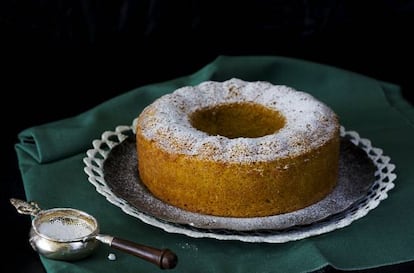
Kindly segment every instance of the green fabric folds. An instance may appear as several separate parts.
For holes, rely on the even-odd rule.
[[[301,60],[275,56],[221,56],[194,74],[169,81],[140,87],[118,96],[74,117],[26,129],[19,134],[20,142],[15,145],[27,199],[38,202],[42,208],[71,207],[83,210],[95,216],[100,224],[101,232],[160,248],[168,247],[178,254],[179,262],[174,272],[309,272],[329,264],[337,268],[350,270],[375,267],[414,260],[414,218],[411,211],[414,206],[414,172],[411,155],[414,150],[414,110],[402,97],[399,86],[333,67]],[[338,114],[341,124],[348,130],[355,130],[364,138],[370,139],[373,146],[381,148],[396,166],[395,188],[389,192],[389,197],[367,215],[344,228],[318,236],[281,244],[259,243],[248,243],[195,238],[165,232],[124,213],[105,199],[88,180],[83,170],[84,166],[83,160],[94,139],[99,139],[104,131],[112,130],[119,125],[130,125],[143,108],[158,97],[186,85],[194,85],[207,80],[223,81],[234,77],[250,81],[263,80],[278,84],[284,84],[309,93],[327,104]],[[153,272],[162,271],[151,264],[103,245],[91,256],[81,261],[65,262],[41,258],[47,272],[103,272]],[[108,253],[115,253],[117,258],[114,262],[107,259]]]

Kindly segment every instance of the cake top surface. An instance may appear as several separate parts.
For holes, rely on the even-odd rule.
[[[181,154],[222,162],[247,162],[268,161],[280,158],[293,156],[322,145],[331,139],[333,135],[338,133],[339,125],[337,116],[332,109],[306,92],[299,91],[284,85],[274,85],[269,82],[262,81],[248,82],[235,78],[223,82],[207,81],[195,86],[186,86],[178,89],[157,99],[143,110],[137,120],[136,129],[144,138],[155,141],[164,151]],[[191,123],[190,116],[198,110],[233,103],[255,103],[279,112],[285,119],[285,125],[275,133],[253,138],[244,137],[230,138],[218,135],[211,135],[195,128]]]

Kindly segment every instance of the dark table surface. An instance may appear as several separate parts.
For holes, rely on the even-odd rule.
[[[1,76],[3,131],[1,207],[6,237],[6,258],[1,266],[14,269],[9,272],[45,272],[37,255],[28,244],[29,218],[18,215],[9,202],[10,197],[26,199],[14,149],[18,132],[29,127],[77,115],[113,97],[142,85],[166,80],[192,73],[211,61],[219,55],[273,55],[293,57],[336,66],[400,85],[405,98],[414,105],[414,85],[412,80],[413,44],[410,37],[414,23],[414,0],[394,5],[389,1],[369,1],[359,5],[357,1],[320,1],[316,4],[311,4],[306,1],[278,1],[272,2],[258,1],[254,4],[234,6],[220,4],[203,4],[199,1],[185,1],[175,6],[159,1],[121,1],[115,6],[106,5],[91,1],[76,3],[60,1],[29,1],[22,2],[2,1],[0,11],[1,58],[3,69]],[[414,272],[414,262],[404,264],[357,272]],[[253,21],[246,21],[242,18],[253,13],[261,15]],[[343,272],[329,267],[317,272]]]

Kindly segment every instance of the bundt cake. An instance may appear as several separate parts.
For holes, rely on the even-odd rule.
[[[269,82],[261,81],[249,82],[234,78],[223,82],[207,81],[195,86],[185,86],[159,98],[145,108],[138,116],[135,130],[137,147],[138,171],[142,182],[154,196],[167,203],[185,210],[202,214],[229,217],[261,217],[291,212],[308,206],[322,199],[333,190],[337,182],[340,138],[338,117],[332,109],[309,94],[284,85],[275,85]]]

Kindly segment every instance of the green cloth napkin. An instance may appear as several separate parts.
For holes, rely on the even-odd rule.
[[[414,205],[414,171],[411,154],[414,150],[414,110],[402,97],[399,86],[333,67],[301,60],[275,56],[221,56],[194,74],[169,81],[140,87],[116,97],[74,117],[26,129],[18,135],[20,142],[15,145],[27,199],[35,201],[44,209],[58,207],[71,207],[83,210],[96,217],[100,225],[101,232],[160,248],[170,248],[178,255],[179,263],[171,272],[307,272],[331,265],[336,268],[348,270],[370,268],[414,260],[414,219],[412,212]],[[287,243],[254,243],[189,237],[185,235],[165,232],[159,228],[144,223],[107,201],[88,180],[83,170],[84,166],[83,160],[94,139],[100,139],[102,133],[119,125],[130,125],[143,108],[158,97],[186,85],[194,85],[207,80],[223,81],[235,77],[250,81],[265,80],[277,84],[284,84],[309,93],[329,105],[339,116],[341,124],[348,130],[355,130],[364,138],[370,139],[373,146],[381,148],[396,166],[395,188],[390,191],[388,198],[365,216],[348,226],[325,234]],[[55,261],[41,257],[47,272],[124,272],[157,272],[162,270],[152,264],[102,244],[88,259],[72,262]],[[109,253],[115,253],[117,258],[114,262],[107,258]]]

